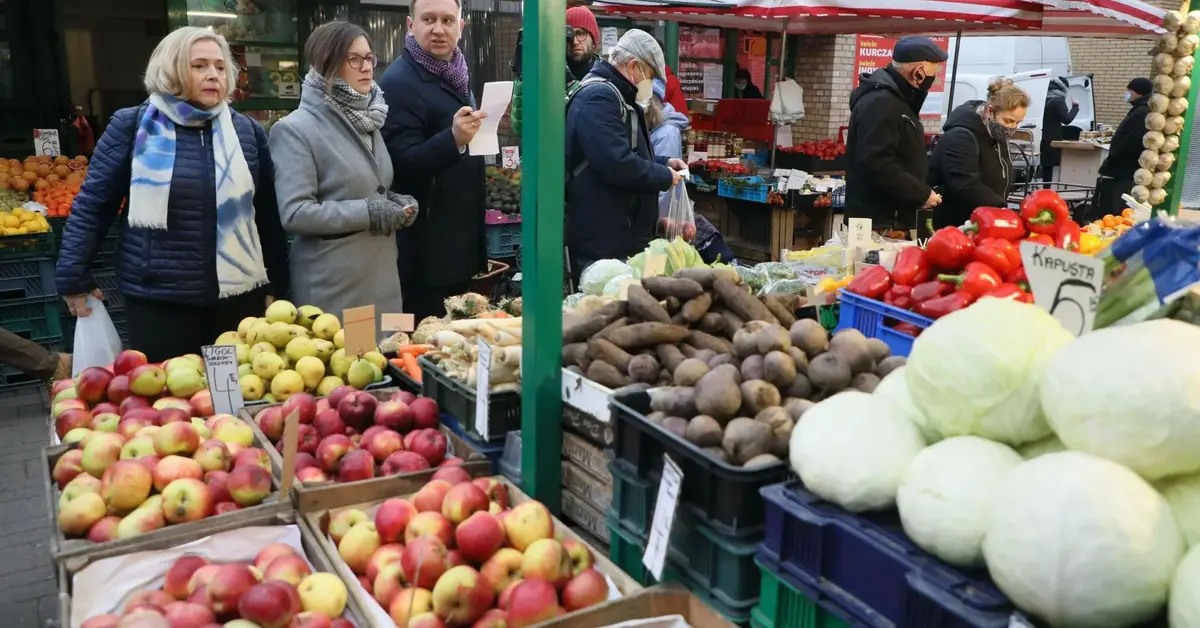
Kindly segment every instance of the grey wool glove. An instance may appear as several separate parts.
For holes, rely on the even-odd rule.
[[[405,209],[403,221],[397,228],[406,228],[412,225],[415,221],[419,213],[418,203],[414,197],[389,191],[387,194],[387,199]]]
[[[370,199],[368,203],[369,231],[374,235],[382,235],[387,236],[391,235],[400,228],[405,218],[405,209],[400,205],[388,199]]]

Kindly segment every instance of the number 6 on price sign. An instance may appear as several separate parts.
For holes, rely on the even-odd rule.
[[[520,167],[520,158],[519,147],[502,147],[502,166],[507,169],[516,169]]]

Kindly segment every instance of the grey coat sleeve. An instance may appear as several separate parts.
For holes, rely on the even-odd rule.
[[[282,120],[272,126],[269,141],[272,158],[279,166],[275,168],[275,185],[281,223],[286,231],[296,234],[314,236],[337,235],[367,231],[370,225],[367,198],[341,201],[318,199],[316,158],[308,141],[297,128]]]

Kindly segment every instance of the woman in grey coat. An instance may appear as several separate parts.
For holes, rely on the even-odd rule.
[[[291,249],[292,292],[297,304],[310,304],[341,317],[343,309],[375,304],[378,321],[382,314],[402,312],[401,286],[395,262],[397,255],[395,232],[413,223],[417,210],[415,199],[389,192],[393,176],[392,162],[379,130],[386,119],[387,105],[372,76],[377,60],[364,29],[346,22],[332,22],[316,28],[307,41],[304,54],[312,66],[303,83],[300,107],[274,125],[270,135],[271,154],[280,162],[274,177],[283,228],[296,236]]]

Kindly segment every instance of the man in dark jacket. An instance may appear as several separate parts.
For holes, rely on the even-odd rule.
[[[568,46],[567,57],[567,65],[575,80],[581,80],[588,74],[599,57],[597,50],[601,40],[597,20],[589,8],[585,6],[575,6],[566,10],[566,25],[574,29],[573,38]]]
[[[933,152],[930,161],[930,183],[939,188],[944,200],[934,211],[934,228],[963,225],[977,207],[1005,207],[1007,203],[1006,195],[1012,179],[1012,163],[1006,133],[990,130],[998,126],[1008,129],[1015,128],[1024,116],[1025,108],[1020,108],[1019,117],[1013,112],[990,113],[990,120],[985,120],[987,108],[984,101],[971,100],[955,108],[948,117],[943,134]],[[1000,118],[1007,114],[1017,118],[1009,121]],[[989,128],[988,121],[997,123]]]
[[[925,136],[919,113],[930,88],[936,79],[940,64],[946,61],[948,54],[927,38],[909,35],[896,43],[891,65],[860,77],[860,84],[850,95],[851,112],[847,142],[848,159],[845,212],[847,218],[870,218],[875,225],[913,226],[917,208],[932,208],[942,199],[926,182],[928,168]]]
[[[432,315],[445,315],[443,299],[467,291],[471,278],[487,268],[485,231],[484,161],[481,156],[470,156],[467,149],[485,114],[475,111],[475,100],[470,91],[466,63],[458,44],[463,20],[458,0],[416,0],[412,5],[404,56],[390,65],[378,82],[390,107],[382,132],[395,172],[391,190],[417,198],[421,214],[410,228],[397,232],[399,255],[398,264],[406,311],[419,319]]]
[[[679,172],[687,168],[681,159],[654,156],[644,115],[653,93],[652,79],[665,76],[663,53],[651,35],[633,28],[626,32],[611,52],[608,60],[599,60],[568,100],[566,127],[566,237],[572,271],[576,280],[586,265],[600,259],[615,258],[622,259],[640,252],[653,237],[658,214],[658,194],[683,180]]]
[[[1066,79],[1060,77],[1050,80],[1047,90],[1040,147],[1043,181],[1047,183],[1053,181],[1054,168],[1061,164],[1061,149],[1053,147],[1050,143],[1064,139],[1063,127],[1070,124],[1079,112],[1079,102],[1071,99],[1068,106],[1068,87]]]
[[[1095,215],[1118,214],[1127,206],[1121,196],[1128,193],[1134,184],[1133,179],[1134,172],[1139,168],[1138,159],[1143,149],[1143,136],[1146,132],[1145,122],[1149,111],[1148,101],[1153,91],[1153,84],[1149,78],[1138,77],[1128,83],[1125,99],[1132,107],[1114,132],[1107,157],[1099,169],[1102,180],[1097,194]]]

